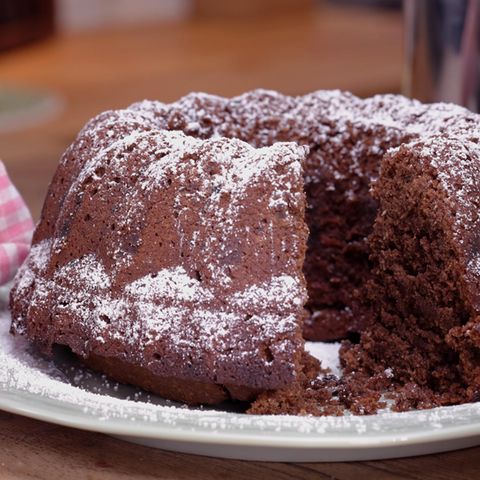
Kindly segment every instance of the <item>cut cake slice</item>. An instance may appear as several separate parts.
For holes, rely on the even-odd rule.
[[[132,383],[170,399],[194,403],[216,403],[230,398],[249,401],[262,391],[283,388],[295,382],[305,357],[302,329],[306,288],[302,271],[308,230],[304,222],[305,202],[302,165],[307,149],[288,142],[257,149],[237,139],[195,139],[180,132],[136,128],[135,122],[124,121],[131,131],[109,129],[108,124],[93,121],[83,130],[63,158],[49,190],[47,204],[35,234],[30,255],[17,276],[11,295],[12,332],[24,334],[49,355],[56,344],[67,346],[86,363],[120,381]]]

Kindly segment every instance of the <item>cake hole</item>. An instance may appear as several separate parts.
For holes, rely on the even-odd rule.
[[[198,280],[196,281],[202,282],[202,276],[199,270],[195,270],[195,278]]]
[[[99,316],[99,319],[103,322],[107,324],[111,324],[111,319],[106,315],[103,314]]]
[[[171,178],[167,178],[166,182],[169,187],[172,183],[172,182]]]
[[[360,334],[357,332],[348,332],[347,335],[347,340],[348,340],[353,344],[359,344],[360,340]]]
[[[132,175],[130,179],[130,183],[133,185],[135,185],[137,183],[139,176],[137,175]]]
[[[95,169],[95,172],[94,172],[97,177],[102,177],[105,173],[105,168],[103,167],[97,167],[99,168]]]
[[[116,230],[116,226],[114,223],[110,225],[112,226],[110,227],[112,231],[115,231]]]
[[[153,357],[155,360],[159,360],[161,359],[161,355],[159,353],[155,352],[153,355]]]
[[[151,273],[151,278],[156,278],[158,276],[158,272]]]
[[[271,362],[274,360],[274,356],[269,346],[267,344],[263,349],[264,357],[266,360],[266,361],[270,363]]]
[[[84,218],[85,221],[88,222],[91,220],[91,215],[87,213]]]

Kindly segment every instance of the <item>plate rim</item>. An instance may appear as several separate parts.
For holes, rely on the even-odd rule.
[[[135,421],[119,418],[102,419],[83,410],[79,405],[62,400],[47,397],[35,402],[35,395],[26,391],[6,392],[2,389],[2,393],[8,393],[0,398],[0,409],[7,412],[67,427],[115,436],[123,436],[141,439],[166,440],[175,442],[244,447],[285,448],[296,450],[347,450],[386,449],[397,446],[410,446],[428,444],[453,440],[473,438],[480,435],[480,413],[478,413],[478,422],[473,422],[468,425],[450,425],[446,427],[428,429],[404,433],[394,433],[382,432],[354,434],[350,432],[338,436],[330,432],[325,434],[317,432],[294,434],[286,432],[266,433],[262,431],[254,432],[246,432],[241,430],[227,431],[192,431],[159,422],[155,423],[143,420]],[[54,413],[55,407],[60,405],[71,410],[68,414],[61,412]],[[278,418],[278,416],[271,415],[258,417]],[[413,412],[400,412],[396,415],[404,415]],[[242,415],[246,414],[228,413],[225,415]],[[294,419],[296,416],[280,416]],[[46,408],[41,407],[42,403],[47,404]],[[325,417],[318,417],[319,422]],[[26,403],[24,397],[30,398]]]

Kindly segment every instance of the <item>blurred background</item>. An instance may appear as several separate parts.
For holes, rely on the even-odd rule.
[[[403,20],[401,0],[250,0],[234,1],[212,0],[0,0],[0,156],[37,219],[48,184],[61,154],[87,120],[102,110],[120,108],[144,98],[172,101],[192,91],[202,91],[229,96],[259,87],[279,90],[287,94],[302,94],[313,90],[336,88],[349,90],[360,96],[388,92],[399,93],[405,84]]]

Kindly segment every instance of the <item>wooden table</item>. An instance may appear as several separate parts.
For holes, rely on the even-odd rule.
[[[295,479],[366,480],[397,480],[402,478],[424,480],[442,479],[447,480],[477,479],[480,471],[480,448],[414,458],[369,462],[286,464],[227,460],[168,452],[134,445],[102,435],[73,430],[0,412],[0,479],[31,479],[62,480],[66,479],[113,480],[131,479],[136,480],[161,479],[178,480],[217,479],[242,480],[272,479],[279,480]]]
[[[339,9],[322,7],[314,15],[251,21],[194,21],[180,25],[153,25],[135,29],[62,37],[0,56],[0,84],[48,89],[61,96],[65,106],[62,113],[45,124],[0,136],[0,154],[37,219],[48,183],[60,155],[85,121],[102,110],[121,107],[143,98],[155,98],[170,101],[195,89],[231,96],[256,87],[274,88],[287,93],[298,94],[321,88],[349,89],[360,95],[399,90],[401,77],[401,19],[398,13]],[[131,478],[136,479],[265,478],[410,479],[460,479],[477,478],[480,467],[480,448],[420,458],[387,461],[327,464],[283,464],[231,461],[165,452],[124,443],[102,435],[72,430],[0,412],[0,479],[32,478],[53,480],[66,478],[111,479]]]

